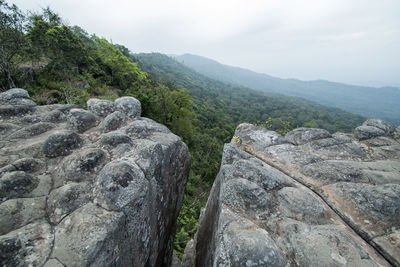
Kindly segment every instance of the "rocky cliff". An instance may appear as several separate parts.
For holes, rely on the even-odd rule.
[[[36,106],[24,89],[13,89],[0,94],[0,266],[169,266],[172,258],[172,247],[176,226],[176,221],[183,199],[190,162],[190,157],[186,145],[165,127],[149,119],[140,117],[140,102],[131,97],[122,97],[113,102],[94,99],[88,101],[88,111],[73,105],[58,105]]]
[[[332,134],[322,129],[299,128],[283,136],[271,131],[248,124],[242,124],[237,127],[232,143],[225,145],[221,168],[212,188],[206,207],[201,216],[199,228],[195,239],[189,243],[185,251],[184,262],[185,266],[391,266],[400,266],[400,128],[395,128],[381,120],[371,119],[356,129],[354,135],[339,133]]]

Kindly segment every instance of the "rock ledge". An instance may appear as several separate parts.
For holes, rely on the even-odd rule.
[[[356,129],[354,135],[338,133],[331,135],[326,130],[307,128],[300,128],[290,132],[284,137],[270,131],[247,124],[238,125],[234,140],[229,144],[225,144],[221,168],[212,188],[206,207],[201,217],[198,231],[194,240],[190,242],[184,257],[185,266],[389,266],[400,266],[400,131],[382,120],[370,119]]]

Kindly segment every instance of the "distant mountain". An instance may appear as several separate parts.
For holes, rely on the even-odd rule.
[[[335,107],[371,118],[380,118],[388,121],[396,125],[400,125],[400,89],[393,87],[384,87],[380,88],[359,86],[350,85],[322,80],[307,81],[303,81],[295,79],[282,79],[264,74],[254,72],[246,69],[224,65],[216,61],[203,57],[189,54],[185,54],[180,56],[172,56],[178,61],[198,72],[206,76],[220,81],[243,86],[262,91],[300,97],[328,106]]]
[[[337,108],[323,106],[314,102],[297,97],[291,97],[278,94],[262,92],[245,87],[226,83],[210,78],[197,72],[167,55],[156,53],[148,54],[135,54],[141,68],[163,82],[171,80],[177,85],[188,89],[196,106],[195,110],[199,120],[200,126],[203,130],[216,128],[212,131],[214,136],[224,133],[225,141],[229,141],[237,124],[242,122],[257,123],[257,121],[263,122],[270,117],[279,125],[278,120],[293,121],[295,127],[315,127],[327,129],[331,132],[340,131],[350,132],[359,124],[366,119],[361,116],[350,113]]]

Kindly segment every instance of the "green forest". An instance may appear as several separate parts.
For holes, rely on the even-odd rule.
[[[379,88],[351,85],[323,80],[303,81],[296,79],[283,79],[241,68],[224,65],[210,59],[199,56],[189,54],[185,54],[180,56],[173,56],[177,61],[207,77],[228,83],[244,86],[264,92],[273,93],[279,93],[284,95],[301,97],[308,100],[324,105],[338,108],[367,117],[380,118],[396,125],[400,124],[400,107],[398,104],[400,100],[400,89],[393,87],[383,87]]]
[[[106,39],[88,33],[78,26],[68,26],[59,15],[48,8],[34,12],[23,12],[16,6],[0,0],[0,92],[15,87],[25,88],[37,104],[72,103],[85,107],[87,100],[93,97],[112,100],[125,95],[137,97],[142,105],[142,115],[165,125],[173,132],[182,138],[189,148],[192,159],[192,164],[184,202],[179,218],[174,251],[181,256],[187,242],[196,232],[200,210],[205,204],[209,191],[218,172],[222,154],[223,144],[230,141],[237,125],[242,122],[255,123],[283,133],[292,128],[303,126],[324,128],[332,132],[338,131],[351,132],[354,128],[364,121],[363,117],[333,108],[329,108],[298,98],[260,92],[248,88],[229,85],[205,77],[165,55],[155,53],[149,54],[134,54],[123,45],[114,44]]]

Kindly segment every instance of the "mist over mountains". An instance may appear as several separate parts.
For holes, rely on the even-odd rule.
[[[368,117],[374,117],[384,119],[399,126],[400,122],[400,89],[395,87],[383,87],[379,88],[344,84],[322,80],[304,81],[296,79],[283,79],[241,68],[225,65],[211,59],[191,54],[186,54],[178,56],[173,54],[173,58],[200,73],[211,78],[236,85],[244,86],[261,91],[299,97],[316,102],[320,104],[338,108],[361,115]]]

